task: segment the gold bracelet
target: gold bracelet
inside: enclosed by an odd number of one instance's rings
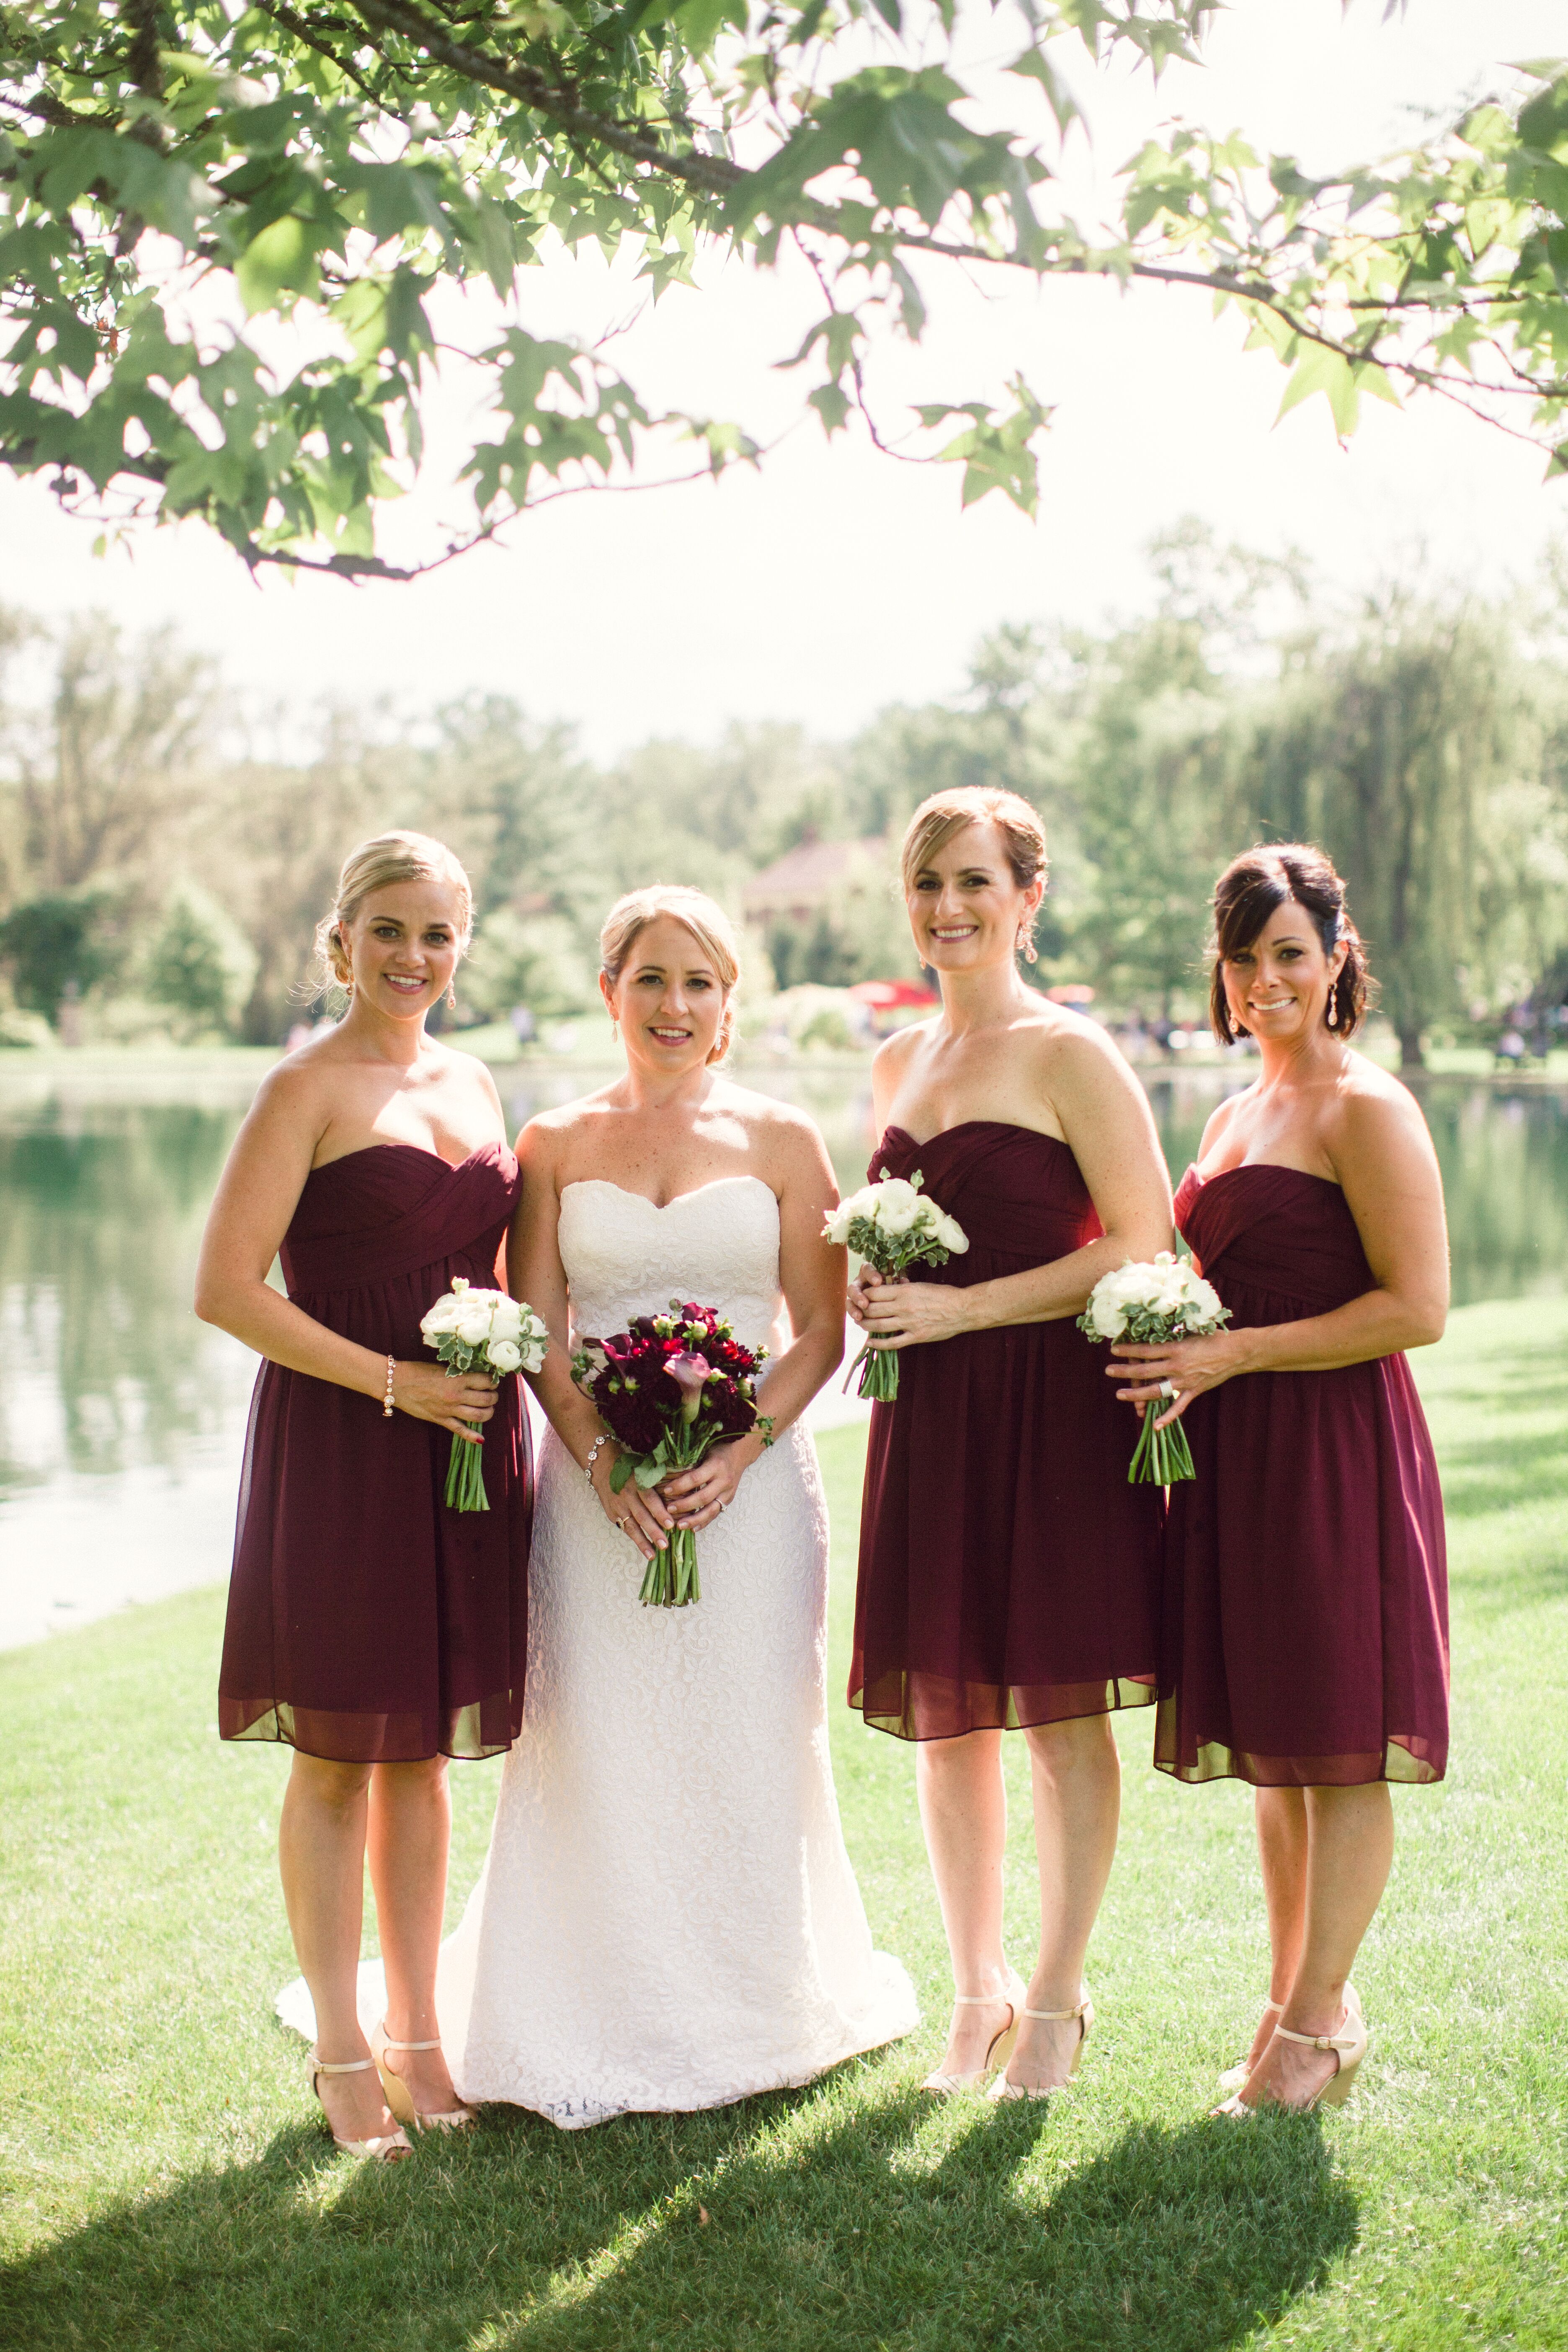
[[[395,1371],[395,1359],[389,1353],[386,1359],[387,1370],[384,1402],[384,1417],[392,1418],[394,1412],[394,1386]]]

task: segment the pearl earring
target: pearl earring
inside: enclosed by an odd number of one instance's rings
[[[1330,1029],[1335,1029],[1338,1024],[1337,991],[1331,987],[1327,1010],[1327,1024]]]
[[[1037,962],[1037,950],[1025,926],[1020,924],[1016,942],[1016,952],[1020,954],[1031,964]]]

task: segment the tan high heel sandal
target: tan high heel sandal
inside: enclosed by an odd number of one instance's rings
[[[327,2117],[334,2147],[342,2151],[377,2162],[395,2162],[413,2153],[412,2146],[402,2129],[360,2140],[349,2140],[339,2137]],[[321,2061],[317,2051],[311,2050],[311,2089],[326,2115],[325,2104],[321,2099],[320,2080],[322,2075],[339,2075],[374,2070],[374,2059],[333,2063]]]
[[[997,2067],[1005,2067],[1012,2053],[1019,2027],[1021,2005],[1016,1995],[1026,1989],[1016,1979],[1014,1991],[1006,1995],[953,1996],[954,2006],[1007,2005],[1010,2013],[1006,2023],[992,2039],[980,2069],[970,2074],[959,2074],[933,2071],[921,2082],[921,2090],[946,2098],[980,2086]]]
[[[1017,2099],[1043,2099],[1068,2087],[1079,2072],[1085,2043],[1093,2026],[1095,2014],[1091,1999],[1086,1990],[1080,2001],[1075,2007],[1058,2011],[1045,2011],[1026,2007],[1022,2016],[1041,2021],[1079,2020],[1080,2031],[1070,2059],[1067,2082],[1059,2084],[1035,2086],[1014,2084],[1004,2072],[992,2085],[988,2097],[996,2102]]]
[[[1244,2086],[1252,2070],[1249,2063],[1246,2060],[1224,2070],[1219,2078],[1220,2087],[1228,2093],[1233,2093]],[[1343,1999],[1346,2009],[1360,2016],[1363,2010],[1359,1995],[1352,1982],[1347,1979],[1343,1988]],[[1269,1999],[1263,2006],[1261,2015],[1266,2018],[1271,2012],[1278,2017],[1283,2014],[1284,2003]]]
[[[1298,2045],[1336,2053],[1336,2072],[1301,2105],[1270,2097],[1268,2103],[1294,2113],[1310,2113],[1321,2105],[1337,2106],[1346,2102],[1370,2043],[1370,2032],[1359,2010],[1347,2003],[1341,2031],[1333,2035],[1308,2035],[1277,2025],[1274,2037]],[[1238,2093],[1211,2112],[1234,2120],[1255,2116],[1263,2102],[1247,2104]]]
[[[373,2059],[382,2081],[388,2105],[400,2121],[418,2131],[433,2129],[451,2132],[468,2128],[479,2120],[477,2110],[464,2103],[455,2109],[439,2112],[423,2112],[416,2108],[410,2089],[400,2074],[390,2066],[386,2054],[388,2051],[429,2052],[442,2048],[440,2038],[417,2042],[397,2042],[389,2037],[384,2018],[371,2035]]]

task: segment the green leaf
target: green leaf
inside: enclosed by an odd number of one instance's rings
[[[309,225],[291,213],[271,223],[250,244],[236,264],[236,278],[247,311],[253,316],[274,308],[283,293],[315,295],[319,281],[315,247]]]

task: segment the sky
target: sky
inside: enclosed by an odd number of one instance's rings
[[[47,616],[98,609],[131,629],[165,622],[211,654],[253,708],[287,704],[304,740],[322,702],[386,700],[410,712],[475,689],[511,694],[537,719],[570,721],[601,759],[655,735],[710,741],[730,720],[792,719],[827,738],[863,727],[882,706],[956,693],[977,639],[1004,621],[1099,623],[1148,603],[1147,540],[1189,512],[1229,539],[1270,551],[1300,547],[1331,593],[1421,572],[1499,589],[1531,570],[1551,535],[1568,531],[1568,482],[1542,485],[1542,457],[1437,404],[1364,404],[1362,429],[1342,450],[1321,400],[1274,425],[1285,374],[1268,354],[1242,354],[1237,323],[1212,320],[1205,296],[1151,287],[971,285],[954,273],[927,283],[933,321],[918,352],[889,349],[871,378],[881,413],[895,425],[912,401],[996,395],[1016,368],[1055,409],[1033,523],[994,496],[962,513],[958,467],[920,468],[879,457],[858,429],[828,445],[812,419],[778,446],[762,470],[678,489],[564,499],[438,573],[408,585],[271,578],[259,586],[200,525],[148,532],[100,561],[91,527],[63,517],[41,486],[0,480],[0,602]],[[1208,38],[1204,68],[1101,80],[1073,71],[1093,132],[1092,149],[1075,137],[1064,163],[1074,202],[1086,208],[1146,132],[1175,113],[1297,157],[1309,172],[1384,152],[1502,77],[1500,67],[1567,47],[1564,0],[1417,0],[1387,24],[1378,0],[1236,0]],[[790,417],[799,382],[776,371],[823,305],[803,278],[716,266],[640,316],[629,276],[589,256],[523,273],[521,315],[532,332],[593,335],[629,320],[616,359],[648,400],[740,419],[764,439]],[[468,394],[455,390],[435,418],[433,482],[394,513],[383,551],[403,561],[435,546]]]

